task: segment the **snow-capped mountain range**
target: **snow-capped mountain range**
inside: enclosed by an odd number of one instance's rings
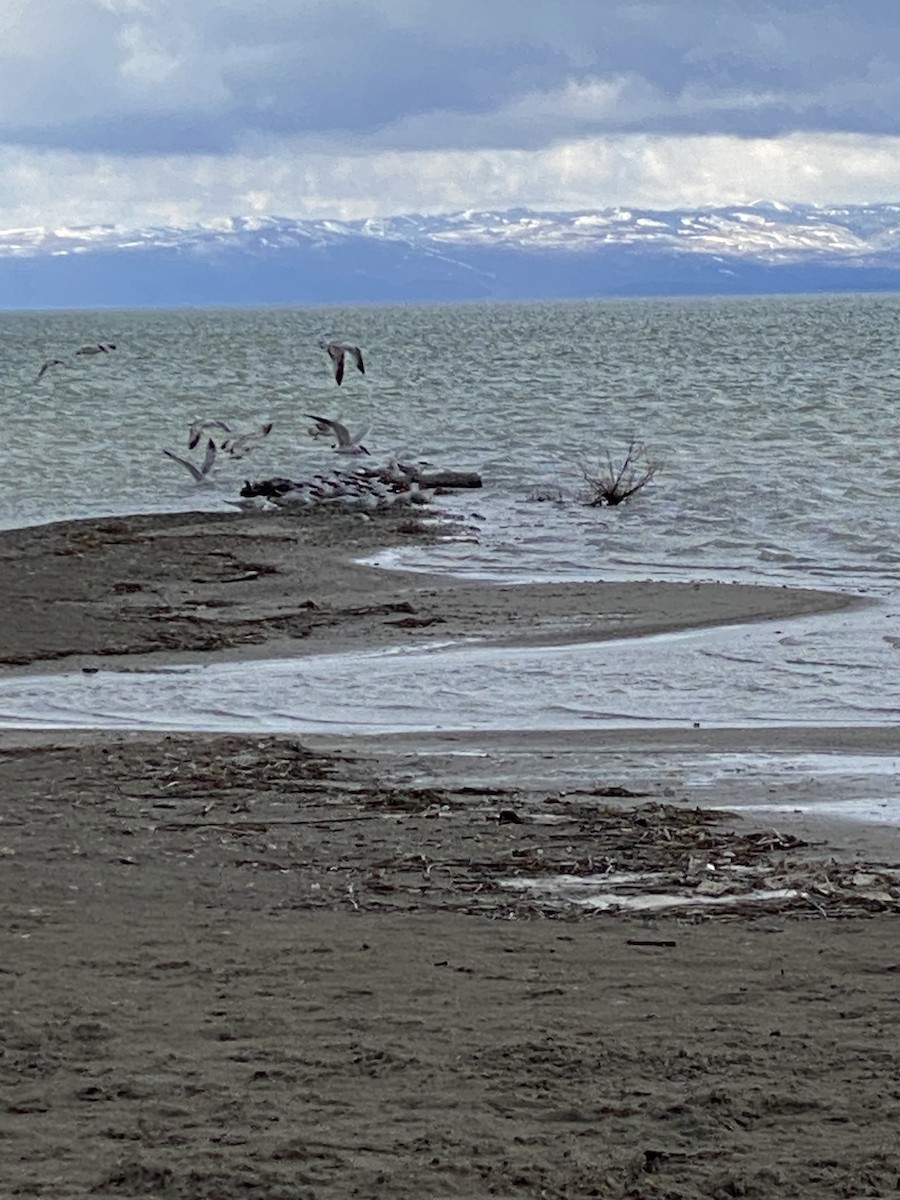
[[[900,289],[900,203],[827,208],[760,202],[716,208],[667,210],[611,209],[572,212],[468,211],[439,216],[408,215],[356,221],[306,220],[281,217],[231,217],[188,228],[96,226],[0,230],[0,308],[202,304],[319,303],[822,291]]]

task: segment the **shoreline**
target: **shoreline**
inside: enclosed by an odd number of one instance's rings
[[[435,540],[441,534],[405,517],[371,521],[330,513],[305,517],[197,512],[91,519],[0,532],[0,586],[15,616],[0,633],[0,672],[78,669],[86,665],[142,665],[249,660],[392,646],[480,640],[489,645],[542,646],[638,637],[839,611],[877,602],[855,593],[768,585],[639,581],[507,584],[373,566],[356,561],[408,538]]]
[[[825,821],[762,820],[715,806],[735,798],[737,774],[704,789],[684,767],[711,754],[893,753],[892,730],[592,730],[571,738],[553,734],[355,736],[0,730],[0,938],[6,1131],[0,1181],[4,1193],[56,1200],[147,1195],[233,1200],[254,1193],[290,1198],[466,1196],[790,1196],[806,1200],[891,1191],[900,1175],[896,1105],[884,1099],[885,1064],[899,1059],[893,942],[900,905],[900,832]],[[855,595],[727,585],[474,586],[351,564],[333,553],[368,554],[379,540],[408,534],[345,523],[189,515],[111,519],[0,535],[0,574],[15,620],[0,628],[5,678],[73,665],[132,669],[141,661],[247,661],[286,645],[296,654],[442,641],[454,631],[502,632],[509,641],[656,631],[847,609]]]
[[[103,670],[130,674],[225,663],[236,664],[396,649],[559,647],[673,635],[836,612],[878,604],[877,599],[852,592],[762,584],[654,581],[503,583],[376,566],[360,560],[410,537],[428,542],[453,533],[455,527],[423,526],[407,514],[370,521],[331,512],[294,515],[191,511],[80,519],[0,531],[0,584],[17,616],[0,631],[0,679]],[[780,763],[812,756],[891,758],[891,725],[792,725],[787,721],[770,725],[649,723],[559,729],[280,733],[84,726],[0,727],[0,756],[48,746],[86,746],[106,739],[233,738],[251,744],[255,736],[301,740],[339,758],[363,752],[379,771],[413,759],[436,787],[465,782],[481,768],[481,784],[507,790],[585,787],[598,762],[615,771],[623,787],[636,778],[652,793],[671,794],[672,763],[735,761]],[[826,840],[840,853],[877,857],[879,850],[900,852],[900,824],[851,816],[860,782],[832,771],[824,783],[813,780],[771,809],[771,819],[807,839]],[[721,771],[694,789],[703,807],[767,823],[765,799],[785,789],[761,768],[741,790]],[[825,791],[848,811],[814,811]]]
[[[0,679],[103,670],[127,674],[396,649],[563,646],[701,631],[871,606],[879,601],[856,593],[766,585],[638,581],[507,584],[385,568],[355,561],[410,537],[429,541],[444,531],[420,526],[407,516],[373,521],[332,513],[298,515],[188,512],[68,521],[0,533],[0,583],[17,617],[0,630]],[[449,743],[468,746],[473,760],[486,746],[540,745],[541,756],[509,759],[508,787],[539,774],[549,755],[559,760],[558,785],[563,786],[575,760],[599,753],[609,762],[611,746],[640,745],[644,756],[621,768],[650,779],[652,761],[680,754],[685,761],[751,760],[768,746],[773,764],[816,754],[888,756],[891,726],[828,726],[826,733],[806,725],[690,727],[667,722],[555,730],[428,732],[303,732],[305,743],[336,747],[365,746],[375,761],[389,761],[403,744],[458,774],[441,751]],[[10,726],[0,731],[0,747],[63,739],[77,727]],[[862,788],[858,780],[833,775],[804,791],[802,798],[856,800]],[[817,820],[841,824],[850,817],[790,813],[792,792],[777,820],[808,831]],[[699,789],[704,805],[731,807],[727,775],[720,769],[721,781]],[[870,830],[880,829],[893,845],[893,826],[859,820]],[[101,739],[113,731],[80,726],[81,735]],[[160,728],[143,732],[161,739],[174,730]],[[769,792],[782,788],[773,777]]]

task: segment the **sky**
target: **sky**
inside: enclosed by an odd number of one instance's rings
[[[0,229],[84,224],[191,225],[234,215],[351,218],[516,207],[569,210],[622,206],[666,209],[773,199],[790,203],[845,204],[900,200],[900,45],[896,0],[825,3],[798,0],[402,0],[0,0]]]

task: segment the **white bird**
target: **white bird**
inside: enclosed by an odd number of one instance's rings
[[[368,450],[361,444],[363,439],[369,431],[368,427],[351,436],[346,426],[339,421],[307,414],[305,414],[306,418],[316,422],[317,426],[322,426],[330,430],[337,439],[337,444],[334,448],[337,453],[350,455],[369,454]]]
[[[105,354],[115,350],[117,346],[113,343],[104,342],[83,346],[74,352],[76,356],[87,356],[101,354]]]
[[[331,360],[336,382],[339,386],[343,379],[346,354],[350,354],[354,359],[360,373],[365,374],[365,368],[362,353],[359,347],[355,345],[333,341],[319,340],[319,346],[327,352]]]
[[[220,448],[232,458],[241,458],[256,446],[258,442],[268,436],[273,427],[274,422],[267,422],[254,431],[228,438],[223,441]]]
[[[320,419],[315,418],[315,425],[308,427],[307,431],[310,437],[315,438],[326,436],[333,437],[333,431],[330,420]]]
[[[213,440],[209,439],[207,445],[206,452],[203,463],[199,468],[193,463],[181,457],[168,449],[163,449],[163,453],[168,457],[186,468],[198,483],[202,482],[209,473],[214,463],[216,455],[216,446]]]
[[[189,429],[188,448],[193,449],[198,445],[202,435],[207,429],[214,428],[220,429],[227,433],[232,433],[232,428],[225,422],[218,419],[197,419],[191,423]]]
[[[36,377],[35,382],[38,382],[51,367],[58,365],[67,365],[64,360],[57,358],[52,358],[45,361],[42,365]]]
[[[311,507],[316,503],[318,498],[312,489],[307,485],[298,485],[279,495],[271,497],[271,503],[279,508],[289,510],[305,509]]]
[[[235,507],[245,512],[254,512],[271,511],[273,506],[271,501],[261,496],[252,496],[254,497],[242,498],[236,500],[226,499],[226,503]]]

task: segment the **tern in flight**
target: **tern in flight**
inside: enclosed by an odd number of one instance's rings
[[[36,377],[35,382],[39,382],[46,372],[51,368],[58,365],[67,365],[64,360],[57,358],[52,358],[45,361],[42,365]]]
[[[233,458],[241,458],[256,446],[260,441],[268,436],[273,427],[274,422],[268,422],[259,426],[256,430],[224,439],[219,448]]]
[[[360,373],[365,374],[365,368],[362,353],[358,346],[343,342],[321,340],[318,345],[327,352],[331,360],[336,383],[340,385],[344,376],[345,356],[349,353],[353,358]]]
[[[164,454],[187,469],[191,474],[197,483],[202,482],[209,473],[214,463],[216,455],[216,443],[210,438],[207,443],[206,451],[203,463],[199,468],[193,463],[181,457],[168,449],[163,449]]]
[[[351,436],[347,428],[342,422],[309,414],[304,414],[308,419],[316,422],[317,429],[330,431],[337,439],[337,444],[334,448],[337,453],[352,455],[369,454],[368,450],[361,444],[363,438],[369,431],[368,427]]]
[[[191,423],[189,429],[188,448],[193,449],[198,445],[202,435],[207,429],[214,428],[220,429],[227,433],[231,433],[233,428],[224,421],[217,419],[198,419]]]

